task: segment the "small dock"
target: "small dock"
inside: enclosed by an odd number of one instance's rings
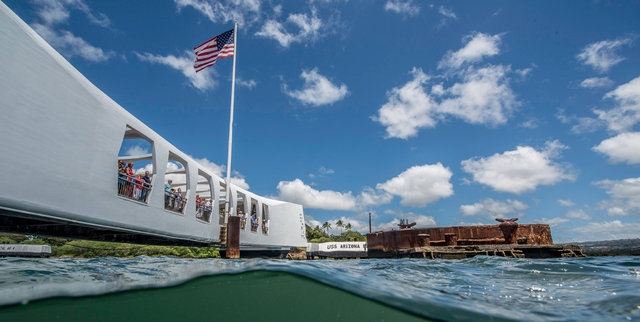
[[[360,259],[368,257],[367,244],[366,242],[329,242],[325,243],[309,243],[306,250],[306,259]]]
[[[47,245],[34,245],[12,244],[0,244],[0,257],[51,257],[51,247]]]

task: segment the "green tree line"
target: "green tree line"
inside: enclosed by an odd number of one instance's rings
[[[75,240],[59,238],[13,234],[0,233],[0,244],[27,244],[48,245],[52,247],[52,257],[73,257],[82,258],[105,257],[132,257],[145,255],[146,256],[174,256],[184,258],[219,258],[220,254],[218,249],[214,247],[161,246],[108,242],[93,241],[85,240]]]
[[[326,222],[321,226],[317,225],[314,229],[310,226],[305,224],[306,228],[306,237],[308,242],[313,243],[335,242],[358,241],[366,241],[366,235],[351,230],[352,227],[350,223],[344,224],[340,219],[336,224],[337,227],[341,228],[341,233],[338,235],[329,235],[328,231],[332,228],[330,223]],[[343,232],[342,229],[346,229]]]

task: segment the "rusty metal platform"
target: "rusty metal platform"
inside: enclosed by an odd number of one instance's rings
[[[496,218],[500,225],[486,225],[422,228],[412,229],[413,224],[403,221],[398,225],[400,229],[396,230],[377,232],[367,234],[368,258],[401,258],[405,257],[434,259],[438,258],[449,259],[462,259],[480,255],[519,258],[540,258],[581,257],[585,256],[578,245],[553,245],[550,226],[542,224],[516,224],[517,218],[506,219]]]

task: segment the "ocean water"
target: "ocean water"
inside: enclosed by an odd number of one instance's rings
[[[462,260],[387,259],[295,261],[262,259],[189,259],[144,256],[135,258],[49,259],[0,258],[0,321],[252,321],[401,321],[424,320],[450,321],[640,321],[640,257],[621,256],[562,259],[513,259],[483,256]]]

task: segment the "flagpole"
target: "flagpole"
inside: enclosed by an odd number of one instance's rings
[[[231,168],[232,146],[233,125],[234,111],[234,104],[235,82],[236,67],[237,47],[237,29],[238,23],[236,20],[234,23],[234,53],[233,57],[232,78],[231,92],[230,115],[229,128],[228,151],[228,155],[226,173],[225,203],[225,218],[224,220],[225,224],[228,223],[228,220],[230,208],[230,192]]]

